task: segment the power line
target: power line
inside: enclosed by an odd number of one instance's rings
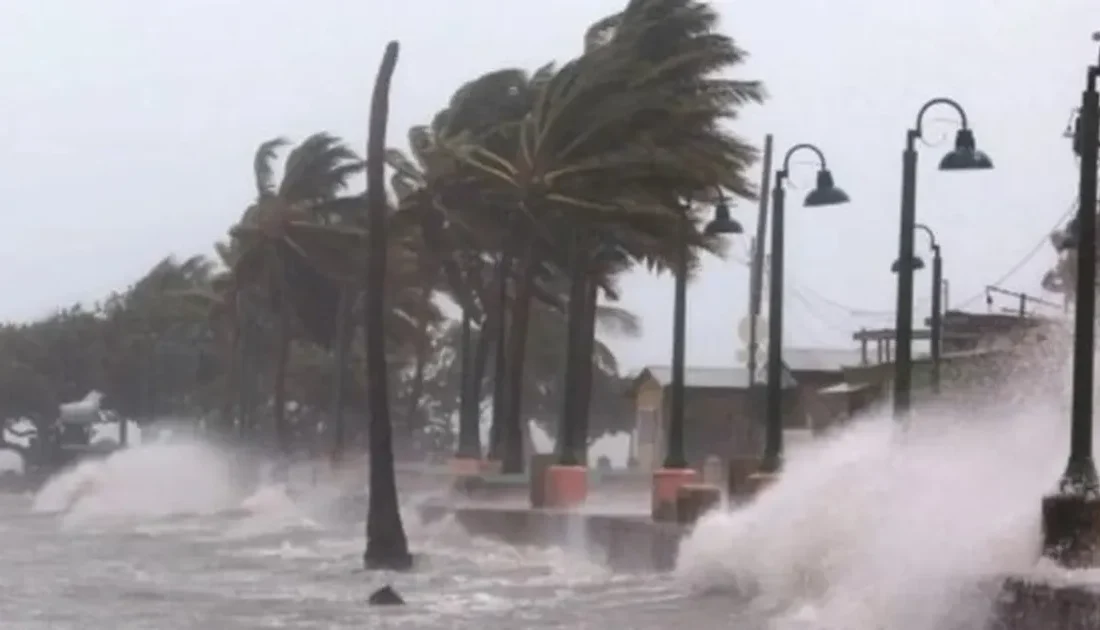
[[[835,323],[816,311],[808,299],[797,289],[792,287],[790,292],[794,298],[804,306],[806,310],[812,318],[829,329],[834,331],[843,333],[847,335],[852,333],[853,329],[845,327]]]
[[[811,296],[820,302],[837,309],[843,311],[850,316],[868,318],[894,316],[895,310],[881,310],[850,306],[830,298],[821,294],[807,285],[801,285],[792,280],[792,284],[797,284],[798,288]],[[915,307],[922,306],[930,300],[926,297],[920,297],[915,302]]]
[[[1077,208],[1076,200],[1070,203],[1068,208],[1048,231],[1040,239],[1032,249],[1027,252],[1024,256],[999,278],[986,286],[997,286],[1002,284],[1022,268],[1047,244],[1049,237],[1049,233],[1057,229]],[[973,303],[986,295],[986,290],[982,289],[981,291],[953,306],[960,309]]]

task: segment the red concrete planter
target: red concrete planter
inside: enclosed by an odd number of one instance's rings
[[[661,522],[677,522],[677,496],[681,487],[697,482],[698,475],[694,469],[666,469],[662,468],[654,471],[653,481],[652,510],[653,520]]]
[[[587,498],[588,469],[584,466],[566,466],[554,465],[547,469],[545,479],[545,508],[572,508],[584,504]]]

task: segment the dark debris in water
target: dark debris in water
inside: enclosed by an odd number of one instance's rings
[[[369,598],[368,604],[372,606],[382,606],[405,605],[405,600],[389,585],[385,585],[372,593]]]

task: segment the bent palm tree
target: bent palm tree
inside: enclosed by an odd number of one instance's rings
[[[363,559],[366,568],[404,569],[411,566],[412,560],[400,513],[397,493],[388,392],[388,376],[385,341],[385,287],[386,283],[388,202],[386,196],[384,173],[385,136],[388,116],[389,89],[397,60],[398,42],[390,42],[387,46],[377,76],[372,97],[367,155],[368,234],[369,242],[365,291],[368,297],[364,318],[370,424],[370,486],[366,533],[367,541]]]

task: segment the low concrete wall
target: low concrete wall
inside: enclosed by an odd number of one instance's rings
[[[426,523],[450,516],[471,535],[492,538],[514,545],[557,546],[578,549],[594,561],[619,571],[668,571],[674,567],[680,541],[689,528],[676,524],[654,523],[649,517],[604,515],[565,511],[476,507],[454,507],[442,504],[424,504],[419,507],[420,516]]]
[[[1100,627],[1100,590],[1084,586],[1050,585],[1032,582],[1022,578],[1010,578],[1005,582],[995,608],[995,617],[988,630],[1094,630]]]

